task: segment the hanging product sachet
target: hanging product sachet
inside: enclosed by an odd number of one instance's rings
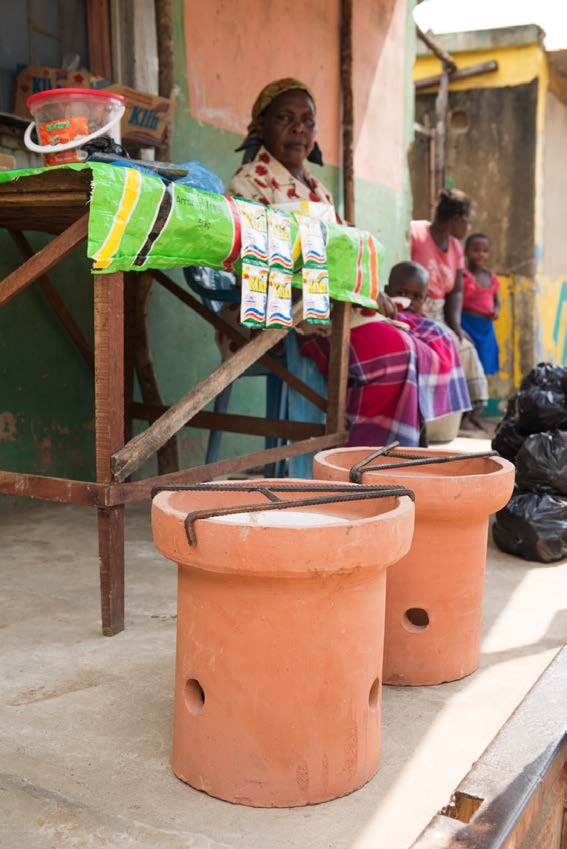
[[[241,228],[241,251],[242,267],[241,276],[242,290],[240,319],[242,324],[251,328],[261,328],[265,327],[268,280],[268,236],[266,211],[264,206],[238,199],[236,201],[239,209]]]
[[[266,328],[288,328],[292,326],[292,298],[291,294],[293,265],[292,252],[290,218],[286,215],[271,209],[267,209],[269,257],[269,277],[267,303]]]
[[[302,280],[303,284],[303,319],[309,323],[316,324],[330,324],[330,309],[329,286],[325,240],[325,233],[326,225],[318,219],[297,215],[303,260]]]

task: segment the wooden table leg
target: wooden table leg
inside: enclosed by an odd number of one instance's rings
[[[124,405],[125,409],[124,416],[124,441],[129,442],[133,435],[132,405],[134,401],[135,375],[135,353],[136,331],[135,305],[137,279],[139,275],[130,271],[124,275]]]
[[[346,404],[349,358],[350,324],[351,304],[344,302],[335,302],[332,313],[332,321],[330,357],[328,377],[328,383],[326,433],[334,433],[346,430]]]
[[[122,272],[94,276],[95,382],[96,456],[96,469],[97,483],[112,483],[111,454],[124,445],[124,276]],[[112,636],[124,629],[124,505],[105,509],[98,509],[98,522],[102,626],[104,636]]]

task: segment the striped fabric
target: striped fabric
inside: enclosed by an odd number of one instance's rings
[[[349,385],[347,403],[347,421],[349,432],[348,445],[383,445],[396,440],[403,446],[414,447],[419,444],[421,422],[470,409],[470,401],[455,346],[449,334],[430,320],[403,312],[399,318],[411,326],[410,332],[404,332],[386,322],[367,323],[352,329],[349,350]],[[301,342],[301,352],[316,361],[323,374],[327,375],[329,356],[329,340],[321,337],[308,337]]]

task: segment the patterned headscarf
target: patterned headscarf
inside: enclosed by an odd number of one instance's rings
[[[263,88],[256,99],[252,108],[252,119],[248,127],[247,135],[236,151],[244,151],[243,164],[253,161],[263,143],[259,118],[278,96],[289,91],[303,91],[310,97],[316,110],[315,98],[309,87],[297,79],[291,78],[284,78],[272,82]],[[312,162],[319,165],[323,165],[322,153],[316,142],[307,159]]]

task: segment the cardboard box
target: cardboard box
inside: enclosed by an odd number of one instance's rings
[[[58,88],[87,88],[91,86],[92,75],[86,70],[74,71],[69,71],[40,66],[27,66],[17,77],[15,86],[13,110],[15,114],[25,118],[31,119],[31,115],[26,105],[27,98],[35,93]]]
[[[176,105],[175,101],[154,95],[149,94],[124,86],[116,84],[107,85],[107,81],[98,81],[93,86],[118,93],[126,98],[126,111],[121,124],[122,140],[138,144],[142,146],[158,146],[164,139],[166,132],[172,121]]]
[[[16,158],[10,154],[0,153],[0,171],[16,169]]]
[[[26,106],[26,102],[29,96],[38,92],[59,88],[94,88],[114,91],[126,98],[126,111],[121,123],[122,140],[145,146],[157,146],[163,141],[166,131],[172,120],[176,104],[175,101],[146,93],[93,76],[87,70],[73,71],[37,66],[28,66],[18,76],[16,80],[14,103],[14,114],[31,119],[30,113]]]

